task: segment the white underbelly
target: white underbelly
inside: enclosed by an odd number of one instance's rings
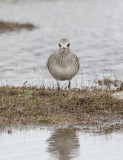
[[[72,79],[77,72],[75,69],[76,68],[70,67],[63,68],[61,67],[57,67],[57,69],[56,67],[54,72],[55,74],[55,78],[59,80],[68,80]]]

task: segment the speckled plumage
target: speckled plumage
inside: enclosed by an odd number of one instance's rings
[[[69,42],[67,39],[63,39],[59,42],[62,42],[60,46],[59,50],[50,55],[50,56],[47,61],[47,67],[51,75],[58,81],[60,80],[61,81],[69,80],[69,81],[76,75],[78,71],[80,66],[78,57],[74,54],[71,52],[69,47],[65,47],[68,46]]]
[[[77,73],[79,69],[79,61],[76,55],[71,53],[72,52],[70,52],[66,54],[60,53],[58,51],[54,53],[48,58],[47,65],[48,69],[50,73],[56,80],[60,80],[62,81],[67,80],[71,80]]]

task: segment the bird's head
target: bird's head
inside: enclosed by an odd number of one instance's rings
[[[70,48],[70,43],[68,39],[64,38],[65,39],[61,39],[59,42],[59,49],[64,50],[62,51],[67,51],[68,50],[69,52]]]

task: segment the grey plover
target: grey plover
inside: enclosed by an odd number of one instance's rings
[[[58,90],[60,89],[59,82],[59,81],[63,81],[67,80],[69,81],[68,86],[69,90],[71,86],[71,79],[76,75],[79,70],[80,65],[79,60],[77,56],[71,52],[70,47],[70,43],[68,39],[64,38],[65,39],[61,39],[59,43],[59,49],[50,55],[50,56],[47,61],[47,67],[51,75],[55,78],[57,82]]]

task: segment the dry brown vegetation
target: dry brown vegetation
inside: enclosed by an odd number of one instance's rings
[[[55,89],[53,89],[42,87],[39,89],[35,87],[14,87],[4,86],[0,88],[0,127],[24,125],[28,125],[53,124],[63,124],[80,125],[101,126],[105,125],[110,127],[114,122],[117,124],[122,121],[123,111],[123,100],[119,100],[112,97],[112,91],[103,91],[99,89],[87,90],[89,89],[79,89],[63,90],[59,92]]]
[[[120,83],[122,82],[116,79],[112,79],[109,77],[105,77],[102,79],[98,79],[98,81],[96,83],[101,86],[105,85],[108,89],[109,88],[112,87],[110,86],[117,87],[119,83]]]
[[[19,31],[23,29],[31,30],[35,28],[36,27],[32,24],[28,23],[22,23],[24,24],[13,22],[8,22],[0,21],[0,32],[4,32],[8,31],[6,32],[11,31]]]

